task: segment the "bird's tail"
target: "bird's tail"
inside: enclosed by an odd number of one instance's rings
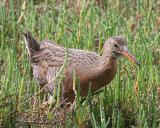
[[[25,31],[27,32],[23,32],[24,38],[24,39],[26,46],[28,52],[30,56],[36,52],[39,51],[40,47],[40,45],[36,40],[36,38],[35,40],[29,31]]]

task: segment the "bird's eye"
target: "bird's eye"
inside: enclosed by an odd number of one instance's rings
[[[117,48],[119,46],[117,44],[113,44],[115,45],[113,46]]]

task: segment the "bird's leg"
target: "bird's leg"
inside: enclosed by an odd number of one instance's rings
[[[72,112],[72,110],[76,107],[76,97],[73,103],[72,103],[70,108]]]
[[[75,96],[74,101],[71,106],[71,110],[73,110],[74,109],[76,105],[77,93],[76,89],[74,88],[73,87],[74,94]]]

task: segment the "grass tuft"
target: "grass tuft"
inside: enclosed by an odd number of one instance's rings
[[[111,1],[95,0],[70,1],[66,0],[62,1],[54,0],[39,1],[27,0],[22,1],[4,0],[0,6],[0,127],[34,127],[38,126],[45,127],[90,127],[97,128],[116,127],[120,128],[129,127],[156,128],[160,127],[160,69],[160,15],[159,2],[156,0],[152,1],[144,0],[139,1],[125,0],[120,1],[116,0]],[[84,102],[80,103],[80,98],[77,91],[76,107],[72,113],[65,113],[65,110],[59,110],[55,108],[40,108],[40,104],[47,98],[40,93],[37,93],[41,90],[33,78],[32,71],[28,57],[23,43],[22,32],[26,30],[30,30],[38,40],[48,39],[66,47],[75,48],[79,48],[92,51],[101,52],[104,41],[109,37],[115,35],[123,35],[127,38],[129,49],[140,61],[142,67],[135,67],[129,62],[123,59],[120,60],[118,72],[114,80],[100,93],[93,96],[90,93]],[[60,102],[60,92],[57,100]],[[60,79],[57,84],[61,84]]]

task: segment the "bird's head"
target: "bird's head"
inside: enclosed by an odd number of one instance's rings
[[[125,57],[126,58],[134,63],[139,65],[139,63],[134,56],[130,53],[129,53],[127,45],[127,43],[124,37],[120,36],[115,36],[110,38],[109,38],[105,44],[104,47],[106,50],[107,51],[115,58],[117,58],[121,56]]]

